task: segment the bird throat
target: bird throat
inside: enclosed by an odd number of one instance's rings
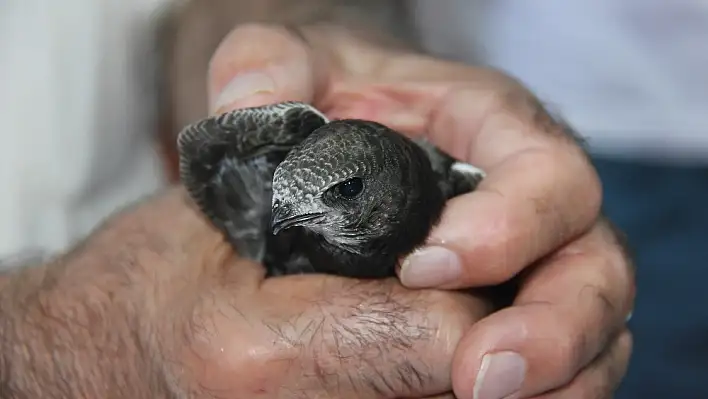
[[[376,245],[370,245],[360,242],[351,246],[343,245],[339,242],[335,244],[316,233],[306,233],[307,237],[303,239],[305,246],[305,251],[316,273],[325,273],[355,278],[368,279],[384,278],[395,276],[395,272],[398,256],[392,253],[387,248]]]

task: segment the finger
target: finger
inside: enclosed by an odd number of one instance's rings
[[[270,310],[259,316],[277,342],[287,343],[293,357],[288,363],[283,363],[285,376],[278,386],[298,386],[312,392],[319,390],[328,394],[318,396],[339,398],[356,397],[385,398],[404,397],[425,397],[451,391],[451,360],[457,343],[468,328],[491,311],[491,307],[481,299],[461,293],[426,290],[411,291],[402,287],[396,279],[369,281],[347,279],[331,276],[291,276],[266,280],[261,287],[260,303],[267,303]]]
[[[437,82],[418,83],[374,84],[363,88],[353,84],[338,84],[333,90],[338,100],[333,113],[340,117],[364,117],[384,123],[415,136],[427,130],[429,139],[448,152],[487,171],[487,177],[473,193],[455,198],[448,203],[439,224],[430,235],[428,247],[416,252],[404,262],[400,276],[404,284],[411,287],[459,288],[480,285],[496,284],[507,280],[527,265],[588,229],[599,212],[601,189],[596,172],[579,146],[547,117],[535,115],[544,112],[531,98],[525,103],[511,96],[495,96],[493,87],[484,85],[451,92],[449,82],[442,86]]]
[[[448,203],[439,226],[431,233],[429,250],[416,252],[401,269],[401,279],[407,286],[453,288],[501,283],[530,263],[587,230],[599,212],[601,188],[596,172],[567,127],[551,118],[538,101],[522,87],[498,74],[465,68],[466,80],[460,65],[439,62],[423,69],[422,82],[373,83],[363,86],[356,81],[336,83],[332,91],[337,100],[332,112],[339,117],[357,117],[375,120],[415,136],[426,134],[431,141],[457,158],[471,163],[487,171],[487,176],[474,193],[456,198]],[[441,82],[429,74],[430,70],[454,80]],[[413,57],[409,69],[421,61]],[[383,70],[394,71],[400,69],[389,65]]]
[[[633,281],[627,260],[608,228],[600,223],[596,228],[555,256],[538,265],[526,278],[513,306],[492,315],[473,326],[461,343],[455,358],[453,379],[456,393],[462,397],[473,397],[473,391],[510,394],[518,390],[523,398],[565,385],[607,346],[614,335],[624,326],[626,317],[632,308],[634,297]]]
[[[614,391],[618,388],[627,370],[632,352],[632,336],[629,330],[624,330],[613,342],[609,349],[599,357],[570,382],[567,386],[533,398],[534,399],[562,399],[569,398],[588,399],[613,398]]]
[[[293,101],[312,102],[317,91],[322,89],[327,80],[327,74],[306,42],[291,30],[282,27],[256,24],[247,24],[234,29],[221,43],[210,61],[208,84],[210,107],[212,113],[221,113],[237,108],[261,105],[283,101]]]
[[[430,140],[455,156],[485,170],[488,175],[473,193],[455,198],[448,203],[439,224],[430,235],[427,247],[409,257],[402,267],[401,278],[406,286],[452,288],[494,284],[508,280],[526,266],[587,230],[599,212],[601,189],[598,177],[588,159],[570,137],[561,132],[562,128],[551,120],[534,100],[518,100],[519,95],[497,96],[482,87],[452,92],[442,99],[438,109],[430,115],[429,136]]]

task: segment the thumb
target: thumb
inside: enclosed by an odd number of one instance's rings
[[[326,83],[326,74],[321,70],[315,70],[315,56],[311,47],[294,31],[283,27],[259,24],[248,24],[239,26],[226,36],[217,49],[210,62],[208,80],[208,88],[210,112],[218,114],[237,108],[256,106],[283,101],[292,101],[313,102],[316,93]]]

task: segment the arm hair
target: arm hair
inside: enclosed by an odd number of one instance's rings
[[[136,317],[135,295],[131,291],[127,274],[114,272],[97,274],[100,278],[89,280],[75,274],[76,267],[88,258],[65,263],[62,259],[42,266],[27,266],[10,271],[0,278],[5,283],[0,288],[0,399],[47,398],[167,398],[167,386],[152,369],[155,358],[148,353],[149,328]]]

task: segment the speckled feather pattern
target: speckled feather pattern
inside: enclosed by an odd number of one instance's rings
[[[373,172],[372,168],[383,167],[380,161],[383,157],[384,150],[382,141],[363,141],[359,135],[347,134],[357,129],[356,125],[346,122],[335,121],[320,129],[303,141],[299,147],[293,149],[286,159],[280,164],[274,175],[274,198],[283,197],[290,197],[297,201],[310,201],[314,198],[333,185],[355,175],[367,175]]]
[[[411,140],[384,126],[370,121],[352,120],[329,121],[320,111],[304,103],[287,102],[261,107],[242,109],[199,121],[185,128],[178,137],[181,179],[190,195],[206,216],[221,229],[240,254],[265,263],[269,275],[318,272],[372,278],[392,275],[398,258],[420,245],[441,214],[446,199],[474,190],[485,174],[479,168],[457,161],[427,142]],[[271,233],[270,221],[273,207],[287,205],[290,216],[320,215],[276,236]],[[364,183],[363,192],[352,201],[336,197],[336,187],[351,178],[360,178]]]
[[[180,178],[189,194],[205,215],[224,232],[240,254],[258,261],[264,261],[266,256],[267,231],[269,222],[272,175],[278,164],[292,147],[298,144],[314,130],[328,122],[327,118],[316,109],[305,104],[285,102],[268,106],[238,110],[201,120],[186,127],[179,133],[177,142],[180,159]]]

